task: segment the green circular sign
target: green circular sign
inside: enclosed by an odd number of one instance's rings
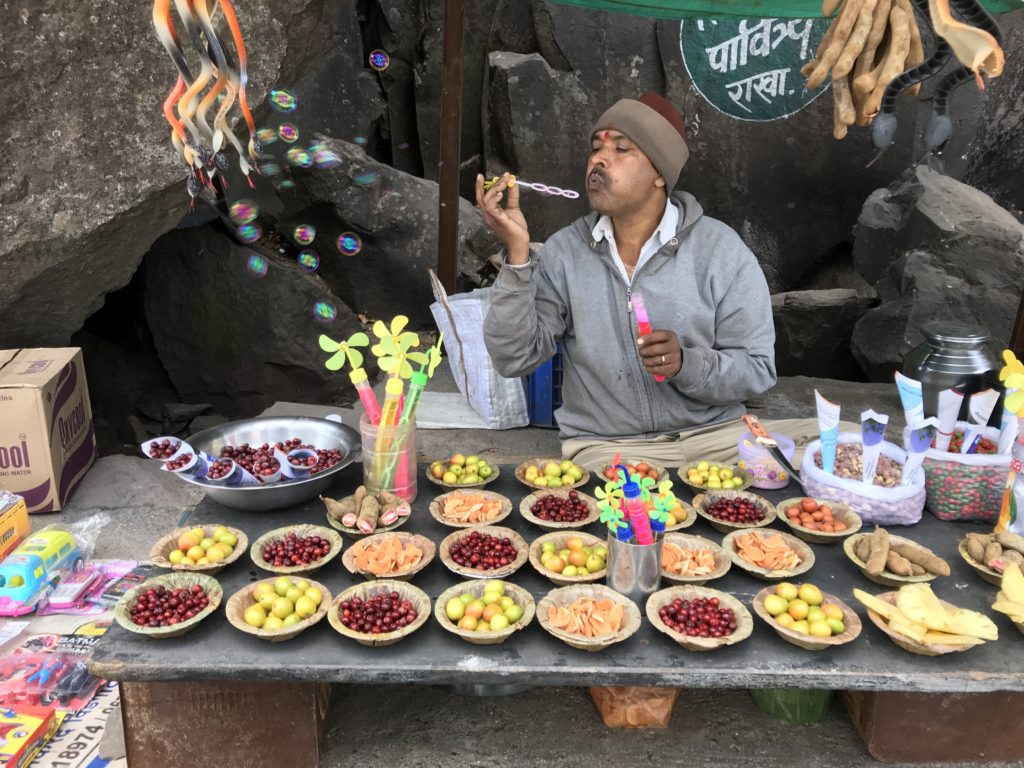
[[[808,91],[804,85],[806,79],[799,71],[801,66],[812,59],[830,21],[824,18],[799,19],[718,17],[682,21],[680,29],[680,44],[683,61],[692,83],[701,96],[718,110],[737,119],[751,121],[769,121],[785,118],[794,114],[811,102],[826,89],[826,85]]]

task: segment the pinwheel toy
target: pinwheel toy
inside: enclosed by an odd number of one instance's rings
[[[371,424],[378,425],[381,417],[381,410],[368,380],[363,364],[363,354],[356,348],[369,347],[369,338],[366,333],[358,332],[344,342],[337,342],[324,335],[319,336],[319,346],[323,351],[335,354],[326,361],[325,366],[330,371],[340,371],[347,360],[352,369],[350,380],[355,387]]]

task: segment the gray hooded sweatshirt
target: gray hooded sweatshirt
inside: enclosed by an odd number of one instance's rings
[[[554,234],[526,267],[501,269],[494,286],[484,327],[486,346],[497,370],[507,378],[527,375],[552,357],[561,341],[563,358],[562,407],[556,412],[561,438],[650,438],[737,419],[745,411],[741,401],[768,390],[776,381],[773,320],[768,286],[755,257],[732,228],[704,215],[695,197],[678,191],[671,198],[679,213],[678,233],[636,272],[628,286],[615,266],[606,240],[595,242],[591,233],[599,217],[593,212]],[[630,297],[634,291],[642,294],[653,329],[674,331],[682,347],[682,366],[675,378],[659,383],[643,368],[636,341],[638,334]]]

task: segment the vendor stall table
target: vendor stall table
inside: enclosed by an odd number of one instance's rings
[[[474,692],[505,692],[529,686],[624,685],[724,688],[793,687],[909,693],[1024,692],[1023,638],[1006,617],[988,610],[997,589],[981,580],[957,555],[958,540],[981,527],[939,521],[926,512],[920,524],[900,531],[948,560],[953,574],[931,583],[938,596],[960,606],[985,612],[999,624],[1000,640],[967,651],[939,657],[915,656],[899,648],[868,621],[851,594],[856,586],[875,594],[887,589],[868,582],[844,555],[841,544],[815,545],[816,566],[802,578],[854,605],[866,622],[861,636],[851,644],[813,653],[785,642],[756,617],[753,635],[741,644],[702,654],[685,651],[645,621],[631,639],[596,654],[575,650],[544,632],[536,621],[500,646],[471,645],[439,627],[433,617],[411,636],[390,647],[367,648],[339,635],[324,621],[293,640],[272,645],[234,629],[219,610],[189,634],[171,640],[151,640],[114,627],[97,646],[90,667],[93,674],[121,682],[130,766],[160,765],[164,740],[176,738],[175,718],[214,717],[222,708],[228,717],[262,719],[286,705],[303,726],[292,731],[294,744],[287,745],[288,765],[313,764],[326,704],[325,683],[410,683],[455,685]],[[244,529],[251,541],[270,529],[293,523],[325,523],[324,505],[317,500],[289,510],[267,513],[239,512],[205,499],[195,510],[189,522],[219,523]],[[451,531],[432,519],[426,507],[442,490],[422,477],[411,520],[400,530],[423,534],[438,542]],[[512,467],[502,466],[500,478],[487,487],[512,499],[515,510],[504,523],[531,541],[544,532],[523,520],[517,506],[529,490],[516,481]],[[734,567],[726,576],[708,585],[731,593],[747,605],[765,583]],[[461,579],[436,559],[413,580],[433,599]],[[256,568],[247,556],[217,576],[228,596],[252,581],[271,575]],[[363,580],[344,571],[339,557],[314,576],[335,594]],[[529,590],[538,601],[554,586],[527,564],[507,580]],[[359,468],[349,468],[332,489],[336,498],[349,493],[359,482]],[[719,541],[723,538],[700,519],[687,531]],[[762,494],[773,502],[797,495],[799,487]],[[228,739],[217,751],[232,766],[233,736]],[[244,750],[247,729],[239,729],[239,748]],[[152,729],[155,719],[167,721],[168,728]],[[586,530],[602,536],[600,523]]]

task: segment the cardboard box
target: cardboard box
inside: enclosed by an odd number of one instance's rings
[[[3,744],[0,748],[0,766],[7,768],[27,768],[45,744],[57,733],[63,717],[50,707],[43,707],[20,705],[13,708],[0,708],[0,731]]]
[[[0,350],[0,489],[15,492],[24,498],[30,513],[60,511],[77,484],[90,468],[96,457],[96,442],[81,349],[76,348]]]

